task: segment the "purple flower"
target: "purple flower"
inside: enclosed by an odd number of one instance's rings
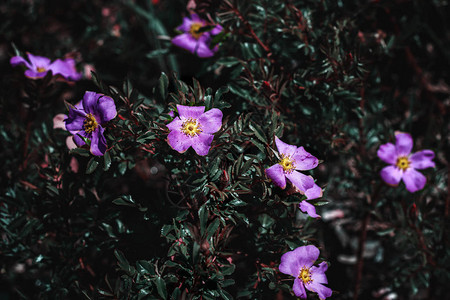
[[[173,121],[166,125],[170,130],[168,137],[168,143],[173,149],[181,153],[185,152],[191,145],[197,154],[203,156],[208,154],[213,138],[214,138],[213,133],[217,132],[221,127],[223,114],[219,109],[214,108],[204,113],[205,107],[203,106],[189,106],[177,105],[179,116],[175,117]]]
[[[275,137],[275,141],[280,157],[279,163],[267,168],[265,171],[268,177],[278,186],[283,189],[286,187],[286,178],[288,178],[291,182],[301,193],[306,195],[308,199],[314,199],[322,196],[322,189],[315,183],[313,178],[296,171],[297,170],[301,170],[299,171],[314,169],[318,164],[318,159],[309,153],[305,151],[303,147],[298,147],[284,143],[277,137]],[[300,208],[303,212],[307,212],[311,217],[315,218],[320,216],[316,214],[314,205],[311,204],[303,200],[300,204]]]
[[[77,146],[81,146],[85,144],[85,142],[80,136],[90,140],[90,150],[92,154],[99,156],[104,155],[107,147],[105,138],[103,134],[105,129],[102,126],[108,121],[114,118],[117,113],[114,101],[113,99],[107,96],[93,92],[87,91],[84,96],[81,102],[69,109],[69,114],[65,122],[66,129],[74,135],[73,138]]]
[[[322,262],[317,267],[313,266],[314,262],[318,259],[320,252],[318,248],[313,245],[299,247],[282,255],[279,270],[283,273],[295,277],[294,281],[293,290],[296,296],[306,300],[307,296],[305,288],[313,292],[317,293],[320,299],[324,299],[331,296],[333,290],[321,284],[326,284],[328,283],[325,272],[328,268],[327,262]]]
[[[184,33],[177,36],[172,39],[172,43],[177,46],[185,49],[198,56],[202,58],[211,57],[217,52],[218,46],[211,47],[212,36],[220,33],[223,29],[221,25],[216,25],[213,29],[205,30],[205,26],[208,26],[207,22],[198,17],[195,13],[189,16],[191,17],[183,17],[183,24],[176,28]]]
[[[436,156],[432,150],[423,150],[410,155],[413,145],[413,140],[410,134],[406,133],[396,132],[396,144],[388,143],[381,145],[377,153],[379,158],[390,165],[382,169],[380,173],[383,180],[389,185],[396,186],[403,180],[407,190],[412,193],[422,189],[426,183],[426,177],[415,169],[423,169],[433,167],[435,167],[435,163],[431,160]]]
[[[25,76],[32,79],[36,79],[45,77],[50,70],[54,76],[59,75],[63,77],[68,80],[77,80],[81,79],[81,74],[76,71],[75,65],[75,61],[72,59],[63,59],[65,60],[58,59],[53,62],[49,59],[45,57],[37,56],[27,53],[28,61],[20,56],[16,56],[11,58],[10,62],[12,66],[25,65],[27,69],[25,72]]]

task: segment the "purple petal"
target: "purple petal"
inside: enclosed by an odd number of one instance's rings
[[[404,181],[406,187],[409,192],[413,193],[419,190],[423,189],[426,183],[426,178],[424,175],[417,171],[412,168],[408,168],[405,172],[403,176],[403,183]]]
[[[99,98],[103,95],[90,91],[86,91],[82,99],[83,107],[86,113],[90,113],[96,115],[98,108],[98,102]]]
[[[100,118],[100,123],[103,124],[106,122],[111,120],[116,117],[117,113],[116,107],[114,101],[111,97],[103,95],[101,95],[98,101],[97,112],[97,113]]]
[[[67,79],[78,80],[82,77],[81,73],[77,73],[75,66],[75,61],[72,59],[68,59],[64,60],[56,59],[49,67],[49,69],[52,70],[54,76],[58,74],[62,76]]]
[[[192,17],[192,15],[191,14],[191,18],[189,17],[184,17],[183,20],[182,24],[176,28],[178,30],[184,32],[189,32],[189,31],[191,27],[192,23],[196,22],[195,21],[191,19]]]
[[[204,112],[205,108],[205,106],[191,106],[177,105],[177,108],[180,118],[184,118],[187,119],[191,118],[195,119],[199,119]]]
[[[198,16],[198,15],[194,13],[195,14],[192,14],[188,17],[194,22],[198,22],[204,24],[205,24],[205,21]]]
[[[173,38],[172,41],[173,44],[181,48],[185,49],[194,54],[197,48],[198,40],[188,33],[184,33]]]
[[[280,271],[286,274],[289,274],[293,276],[298,277],[301,268],[305,267],[310,268],[318,258],[320,253],[319,249],[313,245],[303,246],[299,247],[292,251],[285,253],[281,258],[280,268],[279,266]],[[283,271],[289,270],[289,273]],[[290,266],[289,268],[286,266]]]
[[[306,299],[307,297],[306,291],[303,283],[299,278],[295,278],[293,288],[294,294],[302,299]]]
[[[409,159],[411,163],[411,167],[415,169],[423,169],[433,167],[434,169],[435,163],[431,160],[435,157],[435,153],[431,150],[422,150],[411,155]]]
[[[73,132],[84,130],[84,123],[86,114],[82,111],[71,108],[70,107],[67,119],[65,119],[65,124],[66,130],[67,130],[73,134]]]
[[[217,25],[209,32],[213,35],[216,35],[222,32],[223,31],[223,27],[221,25]]]
[[[310,176],[308,176],[296,171],[294,171],[290,173],[286,173],[285,175],[292,183],[295,186],[303,193],[309,189],[314,187],[314,179]]]
[[[166,125],[171,131],[174,130],[180,131],[182,127],[183,121],[178,117],[177,117],[173,119],[173,121]]]
[[[305,191],[305,195],[306,195],[308,200],[310,200],[322,197],[323,193],[322,189],[316,184],[314,182],[314,186],[311,188]]]
[[[39,72],[29,69],[24,72],[25,76],[31,79],[43,78],[48,72],[49,71]]]
[[[315,206],[311,204],[304,200],[305,201],[303,201],[299,203],[299,207],[302,212],[306,212],[309,216],[313,218],[317,218],[320,217],[316,212]]]
[[[287,144],[282,141],[277,137],[275,137],[275,142],[279,153],[284,155],[285,156],[290,156],[294,155],[297,149],[297,147],[292,145]]]
[[[310,270],[311,274],[311,278],[313,281],[314,282],[318,283],[327,284],[328,283],[327,278],[325,274],[328,268],[328,264],[325,262],[321,262],[318,267],[313,266]]]
[[[283,168],[280,164],[276,164],[266,169],[265,172],[268,178],[272,180],[274,183],[276,185],[283,189],[286,187],[286,180]]]
[[[203,156],[207,155],[211,146],[212,141],[214,137],[214,135],[201,133],[198,136],[190,138],[192,139],[191,143],[193,148],[198,155]]]
[[[397,154],[402,156],[406,156],[410,154],[413,147],[413,140],[410,134],[406,133],[396,133],[396,143],[395,147],[396,147]]]
[[[172,130],[168,135],[168,143],[172,148],[180,153],[184,153],[192,144],[192,138],[187,136],[183,133],[179,131],[175,130]]]
[[[386,163],[394,165],[396,162],[398,156],[397,154],[396,147],[391,143],[387,143],[382,145],[381,145],[377,152],[378,157]]]
[[[32,67],[29,62],[24,59],[23,57],[19,56],[15,56],[10,59],[11,66],[15,66],[23,64],[29,69],[33,68]]]
[[[27,53],[28,57],[29,60],[34,69],[40,68],[44,68],[47,70],[49,67],[51,61],[49,58],[45,57],[32,55],[31,53]]]
[[[317,293],[320,299],[325,299],[331,296],[332,294],[332,290],[329,288],[319,283],[313,281],[310,283],[305,285],[307,289],[313,292]]]
[[[211,49],[209,44],[210,40],[208,33],[204,33],[199,39],[195,49],[194,52],[198,57],[203,58],[213,57],[218,48],[215,48]]]
[[[292,158],[295,160],[295,169],[298,170],[309,170],[315,168],[318,164],[318,159],[306,151],[303,147],[299,147],[295,152]]]
[[[212,134],[216,132],[221,128],[222,124],[223,113],[218,109],[214,108],[202,114],[198,119],[198,120],[202,127],[201,127],[204,133]]]
[[[106,140],[103,134],[104,132],[104,128],[99,125],[96,130],[92,132],[92,136],[90,150],[93,155],[100,156],[104,155],[107,149]]]
[[[86,144],[84,141],[79,135],[85,136],[87,134],[83,131],[81,131],[79,132],[74,134],[73,136],[73,140],[75,144],[79,147],[80,147]]]
[[[394,166],[387,166],[381,170],[380,175],[382,178],[387,184],[395,186],[399,184],[400,180],[402,179],[403,173],[400,169]]]

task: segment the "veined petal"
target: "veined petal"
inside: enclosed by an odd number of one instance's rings
[[[280,164],[276,164],[264,170],[268,178],[272,180],[276,185],[283,189],[286,187],[286,180],[283,168]]]
[[[10,62],[13,67],[14,66],[21,65],[21,64],[25,65],[28,69],[31,69],[32,67],[29,62],[24,59],[23,57],[19,56],[15,56],[10,59]]]
[[[292,145],[287,144],[282,141],[277,137],[275,137],[275,142],[279,153],[284,155],[285,156],[290,156],[294,155],[297,149],[297,147]]]
[[[313,281],[310,283],[305,285],[306,288],[311,291],[317,293],[320,299],[325,299],[331,296],[332,294],[332,290],[329,288],[319,283]]]
[[[411,155],[409,159],[411,163],[411,167],[415,169],[424,169],[432,167],[435,167],[435,163],[431,160],[435,157],[435,153],[431,150],[422,150]]]
[[[301,146],[301,147],[297,148],[292,158],[295,160],[295,169],[298,170],[309,170],[314,168],[317,167],[318,163],[318,159],[314,156],[309,153]]]
[[[191,106],[177,105],[177,109],[181,120],[181,118],[183,118],[187,119],[191,118],[195,119],[199,119],[204,112],[205,108],[205,106]]]
[[[83,111],[71,108],[69,110],[68,116],[65,120],[65,126],[66,130],[67,130],[73,134],[73,132],[84,130],[84,123],[86,115]]]
[[[193,54],[195,54],[195,52],[197,48],[198,40],[188,33],[184,33],[175,37],[172,39],[172,43],[177,46],[187,50]]]
[[[100,156],[104,155],[106,151],[107,147],[106,140],[103,134],[104,130],[102,126],[100,125],[99,124],[95,131],[92,132],[92,136],[91,141],[90,150],[93,155]]]
[[[381,170],[380,175],[382,178],[387,184],[395,186],[398,185],[403,175],[403,171],[398,168],[394,166],[389,166],[385,167]]]
[[[221,128],[223,115],[222,111],[216,108],[214,108],[204,113],[198,118],[198,122],[200,123],[202,127],[201,127],[204,133],[212,134],[216,132]]]
[[[413,147],[413,140],[410,134],[408,133],[403,133],[399,132],[401,133],[396,133],[396,143],[395,147],[396,147],[397,154],[402,156],[406,156],[410,154]]]
[[[199,135],[191,138],[192,139],[191,143],[192,147],[198,155],[203,156],[207,155],[211,146],[214,136],[210,134],[200,133]]]
[[[303,193],[304,193],[309,189],[314,187],[314,180],[312,177],[308,176],[296,171],[294,171],[290,173],[285,173],[285,176]]]
[[[100,123],[103,124],[106,122],[111,120],[116,117],[117,113],[117,112],[114,100],[110,97],[109,96],[101,95],[99,99],[98,100],[97,113],[100,118]]]
[[[323,193],[322,189],[316,184],[314,182],[314,186],[311,188],[305,191],[305,195],[306,195],[308,200],[310,200],[322,197]]]
[[[299,207],[302,212],[306,212],[309,216],[313,218],[317,218],[320,217],[316,212],[315,206],[311,204],[305,200],[299,203]]]
[[[90,91],[86,91],[82,99],[83,107],[86,113],[90,113],[94,115],[97,115],[98,104],[99,98],[103,95]]]
[[[406,187],[409,192],[413,193],[419,190],[423,189],[426,183],[426,178],[424,175],[417,171],[412,168],[409,168],[404,172],[403,177],[403,183],[404,181]]]
[[[398,156],[397,154],[396,147],[391,143],[388,143],[381,145],[377,152],[378,157],[385,162],[389,164],[394,165],[396,162]]]
[[[192,144],[192,139],[180,131],[174,130],[168,134],[168,143],[172,148],[180,153],[184,153]]]
[[[306,299],[307,297],[306,291],[303,283],[299,278],[295,278],[294,281],[293,289],[294,293],[296,296],[301,298],[302,299]]]
[[[182,126],[183,122],[179,117],[175,117],[170,123],[166,125],[171,131],[174,130],[180,131]]]
[[[310,270],[311,274],[311,278],[313,281],[314,282],[318,283],[327,284],[328,283],[327,278],[325,274],[328,268],[328,264],[325,262],[321,262],[318,267],[313,266]]]

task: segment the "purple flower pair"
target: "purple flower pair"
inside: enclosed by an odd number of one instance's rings
[[[90,142],[90,150],[93,155],[102,156],[106,151],[107,147],[106,140],[104,136],[104,129],[102,125],[111,120],[117,115],[115,104],[113,99],[107,96],[93,92],[87,91],[84,96],[81,102],[74,106],[69,108],[69,113],[67,119],[65,119],[65,127],[73,136],[75,144],[79,147],[86,144],[85,139]]]
[[[332,295],[332,290],[329,288],[323,285],[328,283],[325,272],[328,268],[327,262],[320,263],[317,267],[312,265],[318,258],[320,253],[319,249],[313,245],[309,245],[300,247],[299,247],[282,255],[279,270],[283,273],[295,277],[294,281],[293,290],[296,296],[306,300],[307,296],[305,288],[313,292],[317,293],[320,299],[324,299]]]
[[[208,154],[215,132],[219,131],[222,125],[223,114],[219,109],[215,108],[205,112],[205,106],[189,106],[177,105],[177,109],[179,116],[175,117],[173,121],[165,126],[169,127],[168,143],[173,149],[181,153],[185,152],[191,146],[197,154],[203,156]]]
[[[423,189],[426,183],[426,177],[415,169],[423,169],[433,167],[435,167],[435,163],[431,160],[436,156],[432,150],[424,150],[411,154],[411,151],[413,147],[413,140],[410,134],[406,133],[396,132],[396,144],[388,143],[381,145],[377,153],[379,158],[390,165],[382,169],[380,173],[383,180],[389,185],[396,186],[403,180],[407,190],[412,193],[417,191]]]
[[[275,141],[279,155],[279,162],[265,170],[267,176],[278,186],[283,189],[286,187],[286,178],[290,180],[291,182],[301,193],[306,195],[307,199],[314,199],[322,196],[322,189],[315,183],[313,178],[296,171],[297,170],[301,171],[313,169],[318,165],[318,159],[309,153],[302,147],[298,147],[284,143],[277,137],[275,137]],[[304,212],[307,212],[311,217],[316,218],[320,216],[316,214],[315,206],[303,200],[299,205],[300,209]]]
[[[183,48],[196,55],[202,58],[212,57],[218,50],[218,46],[211,45],[212,37],[219,34],[223,30],[222,26],[218,25],[214,26],[211,30],[207,28],[208,25],[206,21],[202,20],[198,15],[193,14],[188,17],[183,17],[183,24],[176,28],[184,33],[177,36],[172,39],[172,43],[177,46]]]
[[[28,69],[24,72],[25,76],[32,79],[36,79],[45,77],[50,70],[52,72],[53,76],[60,75],[66,79],[75,81],[81,79],[82,75],[76,71],[75,63],[75,59],[63,59],[65,60],[58,59],[53,62],[48,58],[33,55],[27,52],[28,61],[24,58],[20,56],[16,56],[11,58],[10,62],[12,66],[23,65]]]

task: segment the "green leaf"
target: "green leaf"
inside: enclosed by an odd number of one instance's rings
[[[95,157],[94,157],[90,159],[87,165],[86,170],[86,174],[90,174],[94,172],[99,164],[99,162],[95,160]]]
[[[205,230],[206,225],[208,217],[208,211],[206,207],[206,202],[205,204],[201,206],[198,212],[200,223],[201,234],[203,235],[203,234]]]
[[[111,157],[109,151],[107,151],[106,153],[105,151],[104,158],[104,165],[103,170],[105,171],[109,170],[109,169],[111,165]]]
[[[165,282],[161,277],[157,276],[156,278],[155,276],[155,282],[157,289],[158,293],[163,299],[167,299],[167,290]]]
[[[227,86],[222,86],[224,87],[220,87],[216,92],[214,96],[214,102],[217,103],[221,101],[223,94],[228,93],[229,91],[229,87]]]
[[[255,135],[259,140],[265,144],[267,144],[267,140],[265,134],[262,130],[260,126],[250,123],[249,126],[249,128],[253,131]]]
[[[112,202],[117,205],[123,205],[127,206],[136,207],[136,204],[130,195],[124,195],[119,198],[114,199]]]
[[[218,218],[217,218],[208,226],[207,231],[207,235],[206,239],[208,239],[216,232],[219,227],[220,223],[220,219]]]
[[[162,100],[165,100],[167,96],[168,92],[168,90],[169,80],[167,76],[163,71],[159,79],[158,89],[158,93]]]

